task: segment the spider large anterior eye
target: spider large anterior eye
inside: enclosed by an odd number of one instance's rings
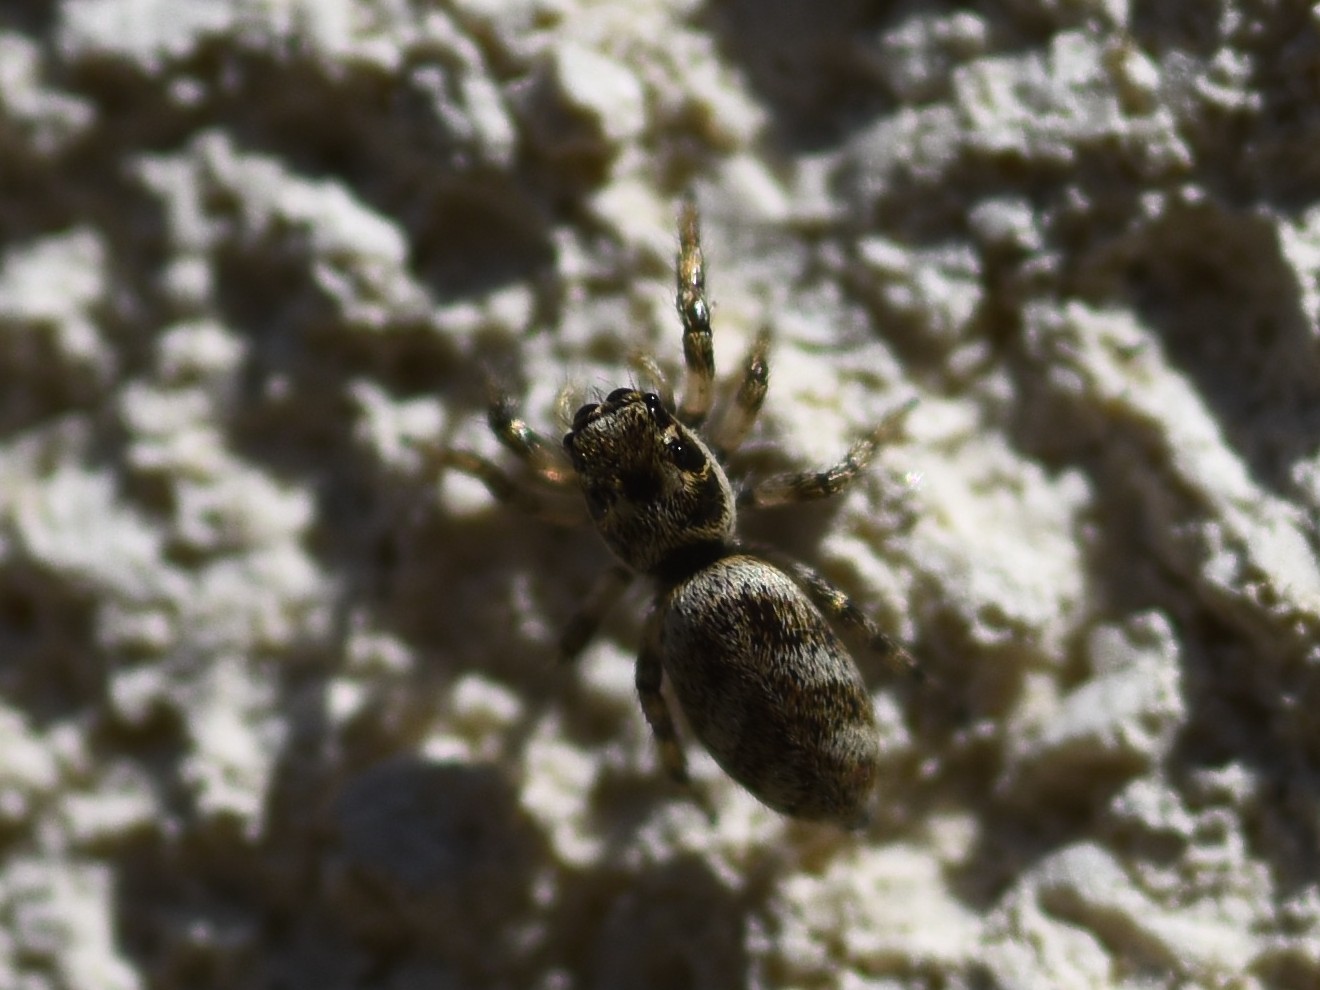
[[[578,431],[585,427],[590,416],[599,408],[598,404],[591,403],[581,406],[574,416],[571,426],[573,431]]]
[[[616,389],[609,393],[606,398],[606,402],[613,404],[621,402],[624,398],[633,393],[633,389],[624,387]]]
[[[645,393],[642,397],[644,404],[655,423],[662,429],[668,427],[671,421],[670,414],[657,394],[653,393]]]
[[[707,460],[702,450],[695,444],[677,437],[667,444],[667,450],[675,466],[680,470],[686,472],[695,472],[701,470],[706,464]]]

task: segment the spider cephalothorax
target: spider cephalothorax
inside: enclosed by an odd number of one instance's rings
[[[646,575],[673,569],[674,559],[706,545],[724,545],[734,534],[735,511],[732,487],[714,455],[694,432],[683,426],[655,394],[620,388],[610,393],[602,403],[583,406],[574,417],[573,426],[563,441],[580,484],[590,516],[610,548],[627,566]]]

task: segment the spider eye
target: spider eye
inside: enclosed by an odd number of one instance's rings
[[[658,395],[654,393],[646,393],[641,397],[647,410],[657,427],[664,429],[668,427],[671,422],[671,416]]]
[[[626,397],[633,393],[633,389],[624,387],[618,388],[609,393],[606,398],[606,403],[615,404],[620,402]]]
[[[667,450],[672,461],[679,470],[690,473],[694,473],[703,469],[707,462],[707,458],[699,446],[681,438],[676,438],[667,443]]]
[[[595,402],[581,406],[574,416],[571,426],[572,430],[576,432],[584,428],[589,418],[599,407]]]

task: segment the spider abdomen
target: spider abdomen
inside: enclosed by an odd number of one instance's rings
[[[822,615],[793,580],[770,563],[746,553],[733,553],[705,566],[671,587],[658,601],[659,648],[664,671],[692,729],[723,770],[769,807],[791,816],[855,826],[865,822],[879,767],[879,739],[873,704],[854,661]]]

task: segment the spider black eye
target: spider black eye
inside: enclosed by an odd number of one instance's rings
[[[659,396],[654,393],[646,393],[642,395],[643,402],[656,425],[662,429],[668,427],[671,421],[670,415]]]
[[[581,406],[574,416],[571,426],[573,431],[577,431],[584,428],[590,416],[599,408],[598,404],[592,403]]]
[[[676,438],[667,444],[667,450],[672,461],[679,470],[686,472],[698,472],[706,466],[707,459],[701,448],[694,443],[680,438]]]
[[[626,397],[633,393],[634,390],[626,387],[613,390],[606,398],[606,403],[615,404],[620,402]]]

